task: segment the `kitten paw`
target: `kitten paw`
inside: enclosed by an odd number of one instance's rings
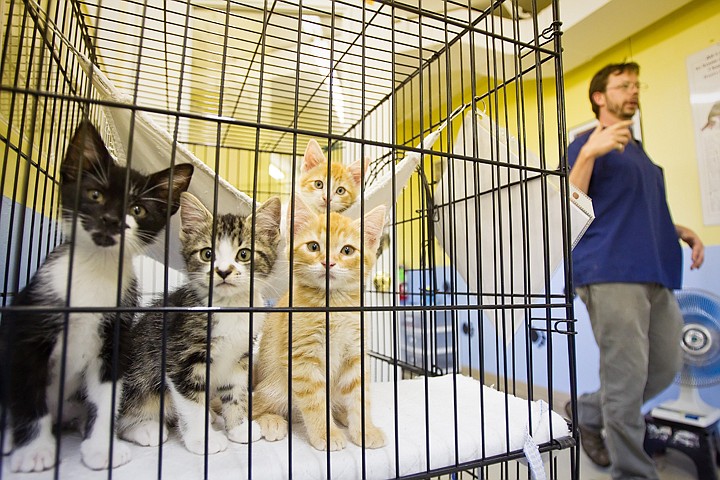
[[[225,435],[210,428],[208,432],[207,445],[208,454],[215,454],[226,450],[229,444],[228,439]],[[200,455],[204,455],[205,451],[205,436],[203,431],[196,434],[184,434],[183,439],[184,443],[188,451]]]
[[[240,424],[240,425],[233,428],[228,432],[228,439],[234,442],[246,444],[247,443],[256,441],[262,438],[262,432],[260,426],[256,421],[252,421],[249,426],[247,419]],[[248,435],[250,429],[250,439]]]
[[[275,441],[283,439],[287,436],[287,421],[281,416],[273,414],[266,414],[256,419],[257,424],[260,426],[262,437],[269,441]]]
[[[316,450],[327,451],[325,450],[334,451],[341,450],[346,447],[347,441],[343,431],[338,428],[337,426],[333,425],[330,430],[330,437],[329,442],[326,437],[326,433],[324,429],[320,432],[314,432],[316,433],[309,432],[309,438],[310,442]]]
[[[10,461],[10,467],[13,472],[38,472],[52,468],[55,464],[56,449],[54,441],[40,440],[36,439],[29,444],[18,448],[13,451]]]
[[[113,442],[112,465],[110,465],[109,450],[109,444],[89,438],[81,443],[80,450],[83,463],[89,468],[95,470],[107,469],[109,467],[116,468],[129,462],[132,456],[128,445],[117,440]]]
[[[374,425],[368,425],[365,430],[365,447],[371,449],[383,447],[386,443],[386,438],[384,432]],[[351,441],[358,446],[362,446],[362,432],[359,428],[357,431],[351,431],[350,434]]]
[[[121,435],[122,438],[142,446],[155,446],[159,445],[159,433],[160,423],[153,420],[148,420],[127,428]],[[164,427],[162,433],[162,443],[166,442],[168,438],[168,429]]]

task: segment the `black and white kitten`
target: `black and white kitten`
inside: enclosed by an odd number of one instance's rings
[[[208,431],[207,448],[209,455],[225,450],[229,440],[242,443],[260,438],[260,428],[248,426],[249,357],[255,338],[263,327],[264,313],[253,313],[251,324],[248,311],[221,311],[211,314],[211,335],[209,347],[207,342],[209,313],[200,311],[168,312],[164,321],[162,312],[149,312],[138,319],[132,330],[133,356],[129,367],[119,415],[119,436],[144,446],[159,445],[162,426],[162,442],[168,438],[167,428],[161,424],[160,399],[163,393],[165,401],[164,420],[177,424],[184,444],[191,453],[205,454],[205,426],[212,412],[206,402],[206,390],[212,400],[220,400],[227,435],[210,427]],[[167,306],[188,308],[209,306],[210,285],[212,285],[212,307],[233,307],[264,306],[261,287],[275,267],[280,239],[281,203],[277,197],[270,198],[257,209],[254,216],[223,215],[215,219],[202,203],[189,193],[182,193],[180,210],[182,254],[186,264],[187,282],[168,295]],[[154,304],[161,307],[165,302],[159,298]],[[163,377],[162,362],[164,356],[166,369]],[[163,335],[167,343],[163,352]],[[206,374],[209,362],[210,379]]]
[[[52,429],[78,415],[78,406],[84,413],[84,439],[81,444],[82,461],[91,469],[115,467],[128,462],[131,456],[128,445],[115,440],[110,460],[111,421],[114,416],[112,391],[114,382],[117,401],[122,390],[122,377],[128,361],[129,333],[134,313],[93,312],[92,308],[118,307],[134,308],[139,305],[137,282],[132,262],[166,225],[167,212],[175,213],[179,207],[179,195],[188,188],[193,171],[193,165],[183,164],[147,176],[116,164],[94,126],[83,120],[72,138],[61,166],[62,221],[67,240],[51,252],[29,283],[14,299],[13,307],[51,307],[45,311],[19,308],[6,312],[0,324],[0,356],[2,362],[3,402],[8,408],[12,437],[11,470],[17,472],[41,471],[53,467],[56,461],[56,443]],[[66,314],[52,310],[67,305],[72,308],[85,307],[89,310]],[[63,406],[63,422],[57,422],[58,400]],[[129,175],[129,190],[125,196],[125,184]],[[74,242],[71,234],[76,219]],[[61,384],[64,396],[59,399]],[[121,236],[125,237],[121,252]],[[61,379],[64,358],[64,375]]]

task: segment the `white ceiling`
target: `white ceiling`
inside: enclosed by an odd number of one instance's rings
[[[159,123],[172,131],[177,110],[188,115],[182,119],[180,138],[190,142],[217,144],[217,129],[210,122],[199,122],[196,117],[229,120],[219,142],[235,146],[254,146],[258,122],[264,126],[260,149],[288,152],[293,130],[343,135],[402,85],[415,83],[409,91],[423,89],[423,95],[398,98],[396,104],[410,104],[410,113],[429,110],[426,101],[447,103],[442,91],[465,92],[475,77],[491,76],[496,84],[537,77],[534,68],[544,76],[554,76],[553,36],[540,34],[552,26],[553,12],[548,0],[520,0],[515,6],[508,0],[502,4],[488,0],[335,0],[303,0],[301,13],[295,0],[179,0],[79,0],[101,68],[120,89],[136,95],[138,105],[169,114],[157,113]],[[559,0],[564,68],[568,72],[691,1],[687,0]],[[474,87],[478,93],[493,87],[486,82]],[[534,18],[527,18],[533,6],[542,8]],[[472,23],[473,37],[465,30]]]
[[[562,24],[563,64],[565,73],[583,64],[612,46],[624,40],[691,2],[693,0],[560,0],[559,7]]]

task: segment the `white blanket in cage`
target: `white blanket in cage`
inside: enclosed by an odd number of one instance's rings
[[[271,480],[292,478],[296,480],[343,479],[384,479],[419,473],[523,449],[528,429],[536,445],[569,436],[567,423],[561,416],[544,408],[539,401],[531,402],[492,389],[467,376],[447,376],[398,381],[396,397],[393,382],[372,383],[372,410],[374,421],[387,434],[388,442],[384,448],[364,451],[350,442],[344,450],[329,453],[330,477],[327,473],[328,454],[310,446],[299,426],[295,427],[292,438],[292,458],[289,451],[290,442],[287,438],[279,442],[255,441],[251,453],[247,445],[231,443],[229,449],[208,458],[209,479],[247,479],[250,467],[254,479]],[[162,478],[177,480],[203,478],[204,458],[186,451],[174,431],[162,449]],[[115,480],[135,480],[158,477],[158,447],[143,447],[132,445],[133,459],[127,464],[112,471]],[[107,472],[93,472],[81,464],[79,448],[80,437],[76,434],[66,434],[63,439],[59,477],[63,479],[107,479]],[[8,469],[9,462],[5,461],[1,478],[48,479],[53,477],[53,472],[11,475]]]

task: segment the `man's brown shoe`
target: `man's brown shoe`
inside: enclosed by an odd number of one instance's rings
[[[592,462],[601,467],[606,467],[611,464],[610,457],[603,438],[601,432],[584,426],[578,420],[578,427],[580,434],[580,441],[583,449]],[[571,402],[565,403],[565,411],[569,419],[572,420],[572,413]]]

